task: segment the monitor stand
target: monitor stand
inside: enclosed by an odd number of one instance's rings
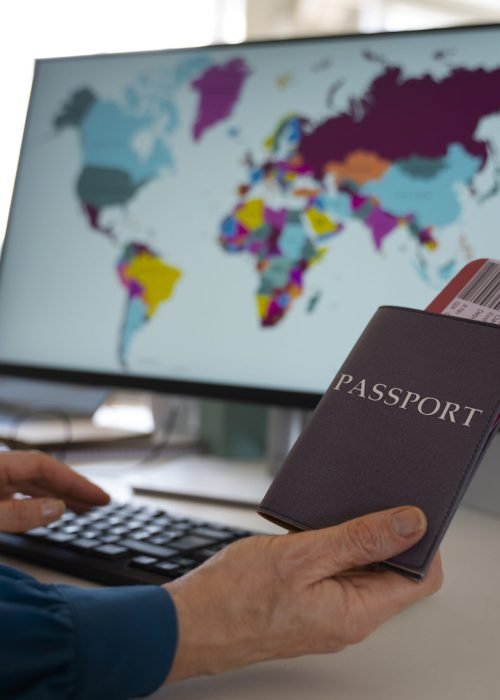
[[[140,472],[132,479],[131,484],[135,493],[143,495],[153,495],[228,505],[249,507],[255,509],[263,498],[283,460],[304,426],[308,418],[308,412],[293,409],[269,408],[267,424],[267,446],[266,453],[261,460],[226,459],[205,454],[187,454],[154,464],[144,465]],[[162,418],[164,424],[168,424],[168,398]],[[157,408],[157,416],[162,415]]]
[[[161,447],[166,451],[171,447],[177,446],[194,447],[198,444],[199,418],[197,400],[171,395],[156,394],[151,392],[130,392],[119,391],[110,395],[107,401],[98,408],[93,417],[93,421],[97,426],[118,430],[136,432],[143,435],[147,439],[142,441],[146,447],[159,449],[152,451],[152,456],[161,453]]]
[[[273,407],[268,410],[268,421],[266,458],[267,468],[270,474],[274,476],[280,468],[285,458],[302,431],[309,419],[311,412],[299,409],[293,409],[277,408]]]

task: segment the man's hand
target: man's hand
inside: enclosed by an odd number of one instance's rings
[[[175,601],[179,623],[179,644],[169,682],[192,676],[217,673],[267,659],[337,651],[362,640],[387,619],[416,601],[437,591],[442,583],[442,571],[438,554],[423,583],[416,583],[392,572],[369,571],[358,568],[392,557],[414,545],[424,534],[426,523],[423,512],[416,508],[406,507],[372,514],[331,528],[283,536],[256,536],[237,542],[221,552],[198,569],[165,586]]]
[[[109,502],[109,496],[97,486],[59,462],[45,454],[34,451],[32,452],[10,452],[0,453],[0,531],[17,532],[25,531],[51,522],[59,518],[63,513],[66,505],[77,512],[83,512],[92,506],[104,505]],[[33,497],[28,499],[11,498],[16,492]]]

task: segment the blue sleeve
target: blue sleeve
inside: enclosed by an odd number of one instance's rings
[[[161,586],[136,586],[96,589],[82,589],[70,586],[41,584],[32,578],[5,566],[0,566],[0,698],[15,698],[19,700],[120,700],[145,696],[155,691],[165,680],[171,668],[177,642],[177,617],[172,599]]]

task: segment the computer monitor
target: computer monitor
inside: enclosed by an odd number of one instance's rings
[[[423,308],[465,262],[478,257],[500,258],[500,26],[284,41],[182,50],[37,60],[31,98],[0,272],[0,372],[27,376],[313,407],[377,307],[383,303]]]

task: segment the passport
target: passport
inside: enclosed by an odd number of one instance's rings
[[[500,411],[500,327],[492,323],[440,313],[397,307],[385,306],[378,309],[333,380],[305,428],[291,450],[258,509],[262,516],[290,530],[302,530],[326,527],[373,512],[404,505],[418,505],[427,515],[428,527],[423,539],[411,548],[380,565],[418,580],[424,577],[460,502],[497,428]],[[465,280],[468,284],[482,266],[477,266]],[[446,300],[447,307],[462,287],[458,288]],[[500,266],[496,263],[500,282]]]

